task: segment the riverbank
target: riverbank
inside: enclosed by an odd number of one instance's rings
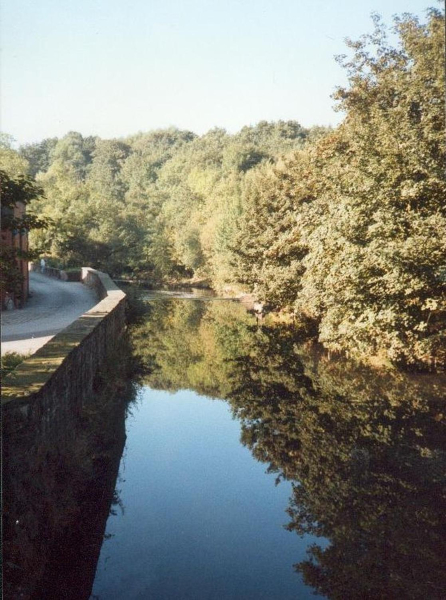
[[[92,392],[75,413],[67,412],[49,415],[42,411],[34,423],[18,418],[22,410],[19,406],[14,420],[8,412],[3,424],[3,559],[3,592],[5,600],[44,598],[48,600],[76,600],[90,598],[98,558],[103,541],[106,523],[111,509],[119,500],[115,490],[119,466],[126,438],[125,420],[129,405],[136,400],[137,388],[133,378],[134,368],[128,339],[125,334],[95,375]],[[47,421],[58,417],[59,436],[50,431]]]

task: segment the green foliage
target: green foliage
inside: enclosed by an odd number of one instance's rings
[[[237,257],[235,261],[239,281],[248,285],[260,299],[275,307],[280,307],[292,304],[299,290],[302,271],[302,260],[305,254],[305,248],[302,244],[301,235],[296,226],[296,212],[301,204],[307,200],[308,190],[304,190],[304,197],[299,197],[298,179],[305,176],[297,154],[295,159],[282,161],[276,165],[267,165],[255,171],[251,176],[246,178],[243,197],[244,210],[239,222],[239,226],[235,242],[234,252]]]
[[[444,18],[434,11],[425,27],[409,16],[395,22],[403,46],[397,50],[388,47],[382,23],[375,17],[376,32],[349,46],[355,51],[352,60],[345,63],[350,79],[350,87],[337,93],[341,108],[348,114],[345,122],[332,138],[332,148],[323,142],[324,163],[322,169],[324,185],[313,209],[313,216],[324,213],[325,219],[307,235],[309,252],[303,263],[306,269],[295,305],[298,310],[313,312],[320,320],[320,339],[331,350],[347,350],[353,355],[381,354],[393,362],[420,365],[444,361],[444,270],[446,216],[444,200],[446,193],[444,174],[445,159],[443,138],[444,124],[444,56],[442,52]]]
[[[42,195],[42,189],[35,185],[32,180],[22,175],[15,177],[11,177],[5,170],[0,170],[1,200],[1,206],[5,209],[13,209],[17,203],[21,203],[25,205]],[[11,229],[13,227],[19,228],[20,223],[12,215],[5,212],[2,222],[2,227]]]
[[[296,312],[313,318],[319,324],[319,340],[332,351],[343,351],[359,358],[377,356],[383,361],[422,367],[440,367],[446,359],[444,325],[446,311],[444,269],[446,217],[445,208],[446,186],[444,176],[445,158],[443,134],[445,127],[444,94],[444,16],[432,10],[426,26],[409,16],[396,20],[395,27],[402,43],[398,49],[388,46],[385,27],[375,16],[375,33],[348,44],[353,52],[352,59],[340,58],[349,75],[349,87],[338,90],[335,96],[347,117],[341,126],[276,167],[255,171],[244,198],[244,211],[238,236],[238,275],[264,300],[275,306],[291,305]]]
[[[25,355],[14,352],[6,352],[1,354],[1,379],[7,375],[11,372],[30,355]]]
[[[134,332],[134,349],[146,371],[145,382],[154,388],[172,390],[188,388],[209,396],[226,399],[241,425],[241,439],[257,460],[266,464],[278,483],[286,478],[294,484],[287,512],[290,518],[287,529],[300,535],[309,534],[323,539],[309,548],[308,556],[294,567],[318,593],[334,599],[429,598],[440,600],[446,583],[443,565],[446,549],[444,536],[446,499],[444,485],[445,455],[444,376],[406,375],[361,367],[343,359],[327,360],[318,347],[303,344],[292,327],[273,327],[265,321],[260,328],[238,303],[174,300],[150,302],[150,315]]]
[[[215,286],[220,289],[235,282],[235,273],[232,267],[232,249],[238,226],[238,220],[242,212],[242,192],[245,175],[259,164],[269,161],[278,154],[302,146],[308,132],[295,122],[268,123],[264,121],[255,126],[243,128],[238,134],[231,136],[221,129],[214,129],[185,147],[166,164],[160,174],[158,185],[165,192],[166,200],[163,205],[164,223],[171,225],[165,231],[166,237],[172,241],[174,250],[173,256],[176,261],[195,273],[209,277]]]
[[[57,145],[58,139],[56,138],[47,138],[40,142],[26,145],[20,148],[19,153],[24,159],[26,159],[29,165],[29,173],[33,178],[40,172],[46,172],[48,169],[51,163],[52,152]]]
[[[74,175],[77,181],[83,180],[87,174],[88,168],[92,161],[92,156],[96,143],[96,138],[91,136],[84,138],[80,133],[74,132],[69,132],[66,136],[58,141],[51,154],[51,164],[55,164],[63,165],[68,168]]]
[[[128,274],[159,283],[187,277],[205,279],[217,290],[250,291],[273,309],[286,309],[314,323],[320,341],[332,352],[343,352],[362,360],[372,357],[384,363],[436,369],[445,363],[445,215],[444,86],[444,15],[431,9],[425,25],[409,15],[395,19],[394,28],[400,43],[392,48],[381,20],[374,15],[375,31],[357,41],[346,41],[351,56],[338,58],[347,71],[348,85],[336,91],[337,106],[346,116],[339,128],[303,128],[297,121],[261,122],[232,135],[218,127],[201,136],[172,128],[139,134],[123,140],[99,140],[72,132],[60,140],[50,140],[22,149],[47,198],[31,202],[30,211],[53,218],[50,230],[32,234],[33,245],[66,266],[83,263],[117,275]],[[18,171],[28,168],[23,158],[15,156],[6,137],[0,155]]]
[[[29,158],[32,171],[45,189],[46,200],[34,203],[32,208],[36,213],[51,214],[55,224],[47,233],[33,235],[33,244],[65,266],[82,263],[104,269],[115,274],[128,272],[155,279],[192,275],[210,277],[216,286],[221,287],[235,279],[231,264],[232,254],[231,246],[237,229],[237,221],[242,211],[241,192],[245,173],[280,152],[301,146],[308,132],[295,122],[261,123],[254,127],[246,127],[238,134],[231,136],[221,129],[216,129],[199,138],[190,132],[173,129],[155,131],[130,137],[123,141],[85,138],[73,131],[59,141],[50,140],[20,149],[21,153]]]
[[[13,235],[18,232],[27,233],[31,230],[38,230],[47,227],[48,222],[41,218],[25,213],[19,216],[15,213],[15,207],[21,205],[25,206],[42,195],[42,190],[28,178],[22,175],[11,177],[5,170],[0,170],[1,210],[1,225],[2,231],[8,231]],[[8,293],[20,295],[23,276],[19,266],[18,259],[29,260],[36,258],[36,253],[18,247],[2,244],[0,250],[0,281],[2,290]]]
[[[29,175],[30,167],[29,162],[11,147],[14,141],[13,137],[4,133],[0,133],[0,169],[8,174],[11,178],[26,177]]]

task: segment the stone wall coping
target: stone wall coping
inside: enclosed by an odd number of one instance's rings
[[[126,299],[126,295],[111,279],[108,275],[90,268],[82,268],[82,281],[96,289],[98,296],[102,298],[97,304],[60,332],[4,378],[2,388],[2,406],[14,400],[26,399],[40,391],[63,364],[69,355],[79,347],[82,342],[92,335],[96,327]]]
[[[125,296],[125,293],[116,285],[108,274],[94,269],[89,267],[82,267],[81,272],[81,279],[83,283],[88,279],[88,274],[92,274],[98,278],[103,289],[108,293],[114,292],[118,292]]]

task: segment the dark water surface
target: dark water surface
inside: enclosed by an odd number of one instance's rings
[[[143,380],[136,401],[131,382],[121,401],[87,405],[77,424],[74,447],[55,449],[39,435],[20,427],[8,441],[4,479],[7,506],[4,535],[7,562],[5,598],[127,600],[305,599],[319,596],[335,600],[443,600],[446,596],[446,413],[444,376],[385,373],[326,357],[296,336],[296,329],[264,320],[259,324],[240,304],[206,297],[201,300],[151,294],[148,317],[133,331],[134,352],[142,366]]]

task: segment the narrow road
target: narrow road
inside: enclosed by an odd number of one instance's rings
[[[31,297],[23,309],[2,312],[1,350],[3,354],[7,352],[16,352],[20,354],[26,354],[34,352],[48,341],[57,333],[62,330],[97,303],[97,298],[93,291],[81,283],[75,282],[65,282],[45,276],[36,272],[30,272],[30,289]]]

